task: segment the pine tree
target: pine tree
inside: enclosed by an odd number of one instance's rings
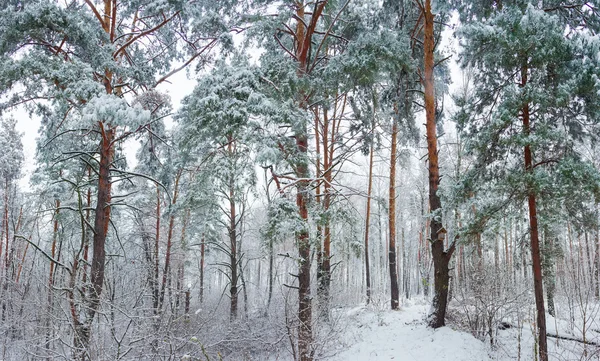
[[[597,173],[580,155],[578,146],[585,139],[596,137],[600,115],[597,104],[598,84],[592,80],[598,73],[598,40],[571,27],[573,21],[582,22],[589,13],[577,7],[549,2],[535,5],[515,1],[515,3],[499,3],[475,15],[463,8],[463,20],[475,19],[460,32],[463,42],[463,64],[471,66],[475,73],[475,93],[473,98],[459,100],[463,110],[457,116],[460,131],[470,138],[467,146],[470,153],[476,155],[476,165],[467,176],[465,183],[470,192],[481,189],[496,190],[505,198],[498,201],[502,204],[509,202],[526,202],[528,206],[530,242],[531,247],[540,359],[548,361],[540,236],[540,209],[550,211],[549,207],[539,207],[547,194],[564,201],[563,205],[568,212],[570,201],[566,191],[593,192],[597,190]],[[501,210],[503,206],[496,203],[483,212],[483,219]],[[590,183],[583,182],[583,177],[594,181]]]
[[[222,39],[227,44],[230,25],[217,20],[216,14],[222,15],[222,19],[236,20],[236,16],[224,16],[232,7],[203,2],[154,2],[150,4],[105,0],[98,6],[92,1],[74,1],[64,6],[55,2],[31,0],[12,4],[0,10],[0,50],[3,66],[0,70],[0,81],[2,93],[21,87],[23,91],[14,93],[2,107],[24,104],[49,121],[44,124],[47,143],[59,144],[73,134],[85,137],[87,144],[96,144],[96,148],[68,150],[59,146],[54,148],[67,159],[76,158],[90,165],[97,177],[90,283],[83,312],[72,312],[75,331],[76,359],[90,359],[89,347],[93,321],[99,307],[105,279],[106,246],[111,218],[112,185],[116,182],[114,170],[119,168],[115,154],[120,143],[132,134],[142,131],[155,120],[153,113],[133,104],[134,98],[139,98],[196,59],[204,55]],[[174,60],[182,60],[183,66],[170,66]],[[121,179],[125,174],[122,170],[116,174]],[[43,106],[33,100],[46,100]],[[72,157],[64,156],[71,151]]]
[[[261,85],[254,69],[236,56],[232,65],[227,65],[224,61],[219,63],[210,74],[201,79],[191,95],[184,99],[183,106],[178,116],[179,124],[177,131],[180,147],[185,154],[200,154],[200,161],[194,165],[202,169],[213,182],[213,186],[210,190],[215,192],[224,218],[221,223],[227,230],[229,244],[218,246],[226,255],[228,259],[226,265],[229,281],[230,317],[233,321],[238,316],[238,299],[241,265],[243,254],[239,246],[241,242],[241,224],[246,217],[247,195],[255,187],[256,178],[252,164],[251,152],[259,144],[260,130],[260,116],[268,113],[273,110],[267,100],[261,93]]]

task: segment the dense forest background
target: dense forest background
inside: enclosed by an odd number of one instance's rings
[[[269,359],[318,360],[334,355],[344,324],[343,309],[362,304],[374,310],[398,309],[412,299],[432,304],[424,322],[434,330],[448,324],[494,346],[499,328],[530,326],[534,337],[533,354],[543,361],[555,358],[557,343],[549,350],[547,337],[571,339],[577,346],[575,359],[597,359],[600,322],[600,34],[600,10],[596,2],[562,1],[302,0],[189,1],[2,0],[0,10],[0,337],[3,360],[158,360],[262,360]],[[18,126],[39,124],[34,171],[24,172],[25,155]],[[545,324],[547,319],[563,321],[570,337]],[[193,87],[177,82],[184,73],[193,79]],[[171,100],[170,93],[185,96],[180,104]]]

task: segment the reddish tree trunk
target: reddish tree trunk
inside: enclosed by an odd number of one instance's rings
[[[540,361],[548,361],[547,342],[547,336],[542,273],[542,265],[539,241],[539,235],[535,191],[531,182],[533,180],[528,180],[528,201],[529,215],[530,237],[532,257],[532,268],[534,280],[534,290],[537,313],[537,323]],[[530,111],[528,103],[523,106],[522,111],[523,133],[526,138],[530,135]],[[531,148],[528,143],[524,148],[524,155],[525,169],[528,175],[533,177],[533,164]],[[521,86],[525,87],[528,80],[528,68],[526,64],[521,71]]]
[[[298,339],[298,350],[300,361],[313,361],[312,308],[311,283],[310,270],[311,266],[310,253],[310,243],[308,229],[308,206],[310,190],[308,178],[310,176],[307,159],[308,155],[308,132],[306,124],[302,126],[297,126],[294,136],[299,159],[296,163],[296,176],[299,180],[296,187],[296,203],[299,215],[303,222],[304,228],[296,233],[296,243],[299,253],[298,294],[299,299],[298,318],[299,322]],[[297,73],[299,77],[303,77],[308,70],[309,58],[309,51],[311,47],[312,38],[318,21],[322,14],[324,8],[328,1],[326,0],[316,4],[308,25],[304,22],[305,17],[304,2],[296,2],[296,15],[299,21],[297,21],[295,39],[297,43],[296,49]],[[302,109],[307,109],[307,96],[301,92],[299,96],[298,106]]]
[[[446,252],[444,245],[444,234],[440,232],[442,228],[441,201],[438,194],[439,178],[438,152],[437,145],[434,84],[434,50],[435,46],[434,31],[434,16],[431,11],[431,0],[426,0],[425,5],[425,11],[423,15],[425,23],[424,28],[424,92],[426,116],[426,129],[428,156],[429,194],[429,209],[432,216],[430,220],[430,237],[432,256],[434,268],[434,296],[432,302],[432,312],[429,316],[429,326],[435,328],[445,326],[445,318],[448,299],[449,281],[449,264],[454,248],[454,242]]]
[[[322,256],[322,260],[320,270],[320,281],[319,290],[324,301],[325,315],[329,315],[327,311],[330,294],[331,270],[331,233],[330,220],[326,216],[325,225],[323,229],[324,234]],[[323,130],[322,134],[323,142],[323,160],[324,196],[323,209],[327,212],[331,205],[331,181],[332,177],[331,168],[333,148],[330,149],[329,141],[330,121],[327,109],[323,110]]]
[[[114,147],[113,142],[115,135],[115,129],[99,121],[99,126],[102,137],[100,145],[100,153],[98,189],[94,228],[93,247],[93,253],[91,263],[91,287],[89,290],[87,298],[87,314],[84,322],[80,324],[76,321],[76,347],[79,349],[77,358],[86,360],[89,356],[88,351],[92,323],[99,306],[103,287],[105,272],[105,244],[109,226],[111,209],[110,205],[111,199],[111,186],[110,167],[112,163],[114,155]]]

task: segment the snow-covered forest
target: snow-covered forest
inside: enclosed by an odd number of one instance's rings
[[[1,0],[0,13],[0,360],[281,360],[308,361],[421,360],[600,360],[600,5],[595,1],[521,0]],[[26,140],[37,137],[34,150]]]

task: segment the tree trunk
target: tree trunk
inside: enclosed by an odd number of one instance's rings
[[[390,158],[390,169],[389,192],[389,243],[388,247],[389,267],[391,286],[391,309],[396,311],[399,307],[399,297],[398,278],[396,264],[396,230],[395,221],[396,215],[395,206],[396,196],[395,191],[396,169],[397,136],[398,130],[397,119],[393,118],[391,151]]]
[[[373,144],[370,145],[369,160],[369,166],[368,185],[366,205],[365,228],[365,233],[364,244],[365,250],[364,254],[365,258],[365,268],[366,290],[366,302],[368,305],[371,301],[371,282],[370,271],[369,248],[369,240],[370,218],[371,199],[372,191],[373,166],[374,150],[374,146]]]
[[[312,308],[311,283],[310,271],[311,267],[310,253],[310,242],[308,230],[308,206],[310,191],[310,184],[307,179],[310,175],[308,164],[308,133],[307,126],[305,123],[297,126],[294,134],[298,159],[295,163],[295,175],[299,179],[296,186],[296,203],[303,228],[295,233],[299,256],[298,289],[299,304],[298,311],[299,328],[298,333],[298,353],[301,361],[313,361]],[[315,4],[309,23],[304,22],[305,18],[304,1],[296,2],[296,16],[299,20],[296,25],[295,40],[297,44],[295,56],[297,61],[297,73],[300,78],[307,74],[309,59],[309,51],[311,47],[312,38],[318,21],[322,14],[324,8],[328,1],[326,0]],[[298,95],[298,105],[300,109],[307,109],[307,96],[301,91]]]
[[[200,254],[201,252],[200,259],[200,290],[199,299],[200,303],[203,303],[204,299],[204,274],[205,252],[205,245],[206,241],[205,239],[205,235],[203,232],[200,248],[201,246]]]
[[[238,298],[237,280],[238,280],[237,239],[236,210],[234,180],[232,176],[229,181],[229,200],[230,210],[229,219],[230,223],[229,226],[230,258],[230,262],[229,266],[231,274],[230,285],[230,320],[234,320],[237,318]],[[231,141],[229,144],[231,150]]]
[[[594,268],[594,293],[596,300],[600,300],[600,242],[600,231],[598,223],[596,226],[595,235]],[[598,220],[598,216],[596,219]]]
[[[439,178],[439,173],[436,126],[434,83],[433,73],[434,69],[434,49],[435,45],[434,32],[434,16],[431,11],[431,0],[426,0],[424,18],[425,22],[424,29],[425,33],[424,40],[424,82],[428,160],[429,188],[429,208],[432,215],[430,221],[430,237],[432,256],[434,268],[434,295],[432,303],[432,312],[429,316],[429,327],[438,328],[444,326],[448,298],[449,280],[449,264],[454,248],[454,241],[447,251],[444,251],[444,234],[442,225],[441,202],[438,194]]]
[[[264,315],[267,316],[270,306],[272,298],[273,290],[273,280],[274,274],[273,276],[274,266],[274,246],[273,237],[269,237],[268,242],[269,259],[268,282],[268,297],[265,311]],[[271,197],[269,192],[269,188],[267,185],[266,190],[267,204],[270,205],[271,203]],[[264,172],[265,179],[265,183],[268,184],[267,168]]]
[[[532,180],[528,181],[528,199],[529,217],[530,235],[532,258],[532,267],[534,282],[534,289],[537,314],[537,323],[539,343],[539,351],[540,361],[548,361],[546,324],[544,298],[542,272],[542,266],[540,250],[537,213],[536,196],[533,185],[531,184]],[[522,111],[523,133],[526,138],[530,135],[530,114],[529,105],[528,103],[523,106]],[[524,154],[525,170],[529,176],[533,176],[533,164],[531,148],[528,143],[524,148]],[[521,71],[522,88],[526,86],[528,77],[528,68],[525,64]]]
[[[155,241],[154,246],[154,276],[152,282],[153,309],[156,316],[159,312],[159,307],[160,303],[159,298],[160,293],[159,286],[159,257],[160,235],[161,211],[161,202],[160,189],[158,184],[156,184],[156,196],[157,200],[156,209]]]
[[[299,286],[299,308],[298,312],[299,320],[298,346],[301,361],[312,361],[312,309],[311,302],[312,300],[310,282],[310,243],[308,231],[308,209],[307,204],[309,196],[309,183],[306,181],[298,181],[296,203],[305,228],[297,232],[296,236],[299,255],[299,272],[298,276]],[[307,149],[307,139],[306,135],[298,134],[296,137],[296,145],[302,155],[306,157]],[[297,167],[298,177],[306,179],[309,175],[307,164],[301,160],[301,164]]]
[[[113,142],[115,135],[115,129],[99,121],[99,126],[101,133],[99,172],[97,200],[95,215],[93,246],[93,253],[91,263],[91,284],[86,301],[87,301],[87,309],[85,321],[79,325],[76,325],[77,340],[76,345],[78,349],[78,358],[84,360],[89,359],[89,345],[93,320],[100,304],[100,299],[103,289],[105,269],[105,246],[110,220],[111,208],[110,204],[111,200],[111,185],[110,168],[113,161],[114,153],[114,146]]]
[[[5,195],[4,193],[5,198],[4,201],[5,205],[4,214],[5,234],[4,232],[5,240],[5,264],[4,262],[6,275],[7,275],[9,266],[9,209],[9,197],[10,187],[8,179],[6,179],[5,188]]]
[[[53,304],[53,300],[54,274],[54,270],[55,266],[53,261],[51,261],[50,266],[48,282],[48,293],[47,298],[48,306],[48,313],[46,339],[46,350],[50,351],[51,343],[50,341],[52,336],[52,326]],[[60,207],[60,200],[56,199],[55,204],[56,209],[54,215],[53,236],[51,250],[51,256],[53,260],[55,259],[57,238],[58,238],[59,221]]]
[[[544,238],[545,242],[543,264],[544,286],[545,284],[546,289],[548,308],[548,313],[554,317],[555,317],[555,308],[554,297],[556,286],[556,273],[554,268],[555,244],[554,235],[550,233],[547,229],[544,230],[545,236]]]
[[[167,244],[165,254],[165,262],[163,271],[161,288],[160,293],[160,297],[158,307],[158,311],[161,312],[164,302],[164,297],[167,284],[171,279],[170,275],[171,257],[172,242],[175,218],[174,208],[177,202],[178,194],[179,183],[183,170],[179,169],[176,175],[173,194],[171,205],[169,210],[170,214],[167,235]]]

